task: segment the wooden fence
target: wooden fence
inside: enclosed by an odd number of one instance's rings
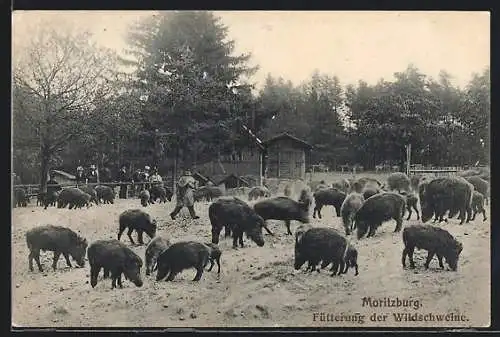
[[[13,185],[13,192],[17,188],[23,188],[28,196],[31,197],[37,196],[40,190],[40,184],[19,184],[17,185]],[[116,182],[111,182],[105,183],[101,182],[101,183],[75,184],[77,183],[62,183],[58,185],[63,188],[68,187],[91,186],[96,186],[100,185],[113,187],[113,190],[117,186],[121,185],[124,183]],[[129,197],[138,186],[151,185],[151,182],[138,182],[136,183],[126,183],[128,186],[127,194],[128,192]],[[163,181],[163,186],[173,191],[173,184],[171,185]]]

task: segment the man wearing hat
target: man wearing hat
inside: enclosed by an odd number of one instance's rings
[[[150,175],[150,166],[146,165],[144,168],[142,179],[144,180],[142,181],[146,183],[142,186],[146,189],[148,189],[150,188],[149,184],[147,184],[148,181],[149,183]]]
[[[170,215],[173,220],[175,220],[175,216],[179,213],[181,209],[185,206],[189,209],[190,214],[193,219],[199,219],[199,216],[196,215],[194,208],[194,202],[193,191],[196,187],[196,180],[192,176],[190,170],[185,170],[183,175],[179,179],[177,184],[176,199],[176,206]]]
[[[157,167],[154,167],[152,171],[152,173],[149,180],[151,182],[151,186],[160,185],[162,185],[162,177],[159,175]]]
[[[85,183],[85,180],[84,169],[80,164],[76,169],[76,181],[77,185]]]
[[[55,174],[52,170],[49,174],[49,179],[46,184],[46,191],[44,209],[47,209],[48,205],[49,205],[56,202],[58,193],[62,188],[59,183],[55,180]]]
[[[123,165],[119,171],[117,179],[120,183],[119,198],[122,199],[126,199],[127,197],[127,190],[129,179],[130,181],[125,165]]]
[[[94,164],[93,164],[91,165],[90,166],[90,171],[87,176],[86,183],[97,183],[98,181],[98,173]]]

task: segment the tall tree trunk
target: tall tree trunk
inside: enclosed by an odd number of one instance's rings
[[[42,192],[46,192],[47,190],[47,178],[49,170],[49,167],[50,155],[44,151],[42,151],[41,155],[41,159],[40,174],[41,172],[40,181],[40,191]]]

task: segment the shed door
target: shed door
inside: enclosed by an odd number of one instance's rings
[[[294,165],[295,157],[294,152],[290,151],[283,151],[280,155],[280,166],[279,170],[280,174],[279,176],[282,178],[288,178],[292,177]]]

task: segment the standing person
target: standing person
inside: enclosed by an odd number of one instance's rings
[[[152,175],[150,177],[149,181],[151,182],[151,186],[160,185],[162,184],[162,177],[160,176],[156,167],[154,167],[152,171]]]
[[[47,209],[48,205],[53,204],[57,201],[57,194],[62,188],[59,183],[55,180],[55,176],[54,172],[50,172],[49,177],[49,179],[46,184],[47,184],[46,188],[47,192],[44,198],[44,209]]]
[[[103,167],[99,169],[98,174],[100,183],[111,183],[112,181],[112,176],[111,171],[110,169],[106,167]]]
[[[126,166],[122,166],[122,167],[119,172],[117,180],[118,180],[120,184],[119,197],[121,199],[126,199],[127,197],[127,188],[129,180],[129,178],[127,173]]]
[[[145,183],[143,187],[145,189],[149,189],[149,184],[146,183],[149,182],[150,174],[150,167],[146,165],[142,174],[143,174],[142,178],[144,183]]]
[[[183,176],[180,177],[177,183],[176,200],[176,206],[174,210],[170,214],[172,220],[175,220],[175,216],[179,213],[181,209],[185,206],[187,207],[191,215],[192,219],[199,219],[199,216],[196,215],[194,208],[194,202],[193,191],[196,187],[196,180],[192,176],[190,170],[185,170]]]
[[[137,196],[139,192],[141,189],[141,185],[135,185],[142,182],[142,180],[143,174],[141,169],[139,168],[140,169],[136,169],[132,175],[132,182],[133,186],[132,187],[132,191],[134,196]]]
[[[85,178],[84,169],[80,164],[76,169],[76,183],[77,185],[84,184],[85,182]]]
[[[21,183],[20,177],[15,173],[12,173],[13,179],[13,185],[20,185]]]
[[[94,164],[93,163],[90,167],[90,170],[88,174],[87,173],[86,182],[89,183],[97,183],[98,181],[98,173]]]

